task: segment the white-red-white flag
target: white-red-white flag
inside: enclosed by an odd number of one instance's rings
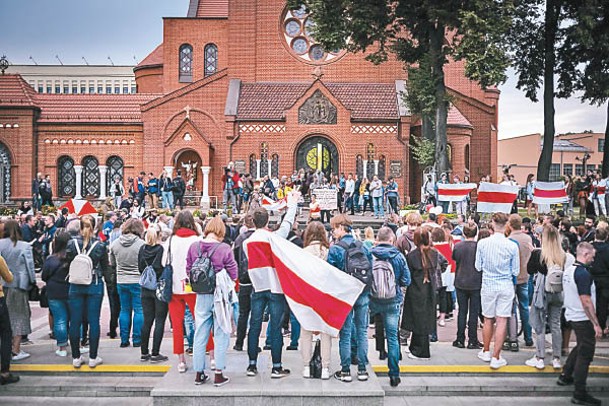
[[[248,260],[248,272],[254,288],[256,292],[269,290],[273,293],[284,294],[291,310],[303,328],[309,331],[320,331],[336,337],[352,307],[364,288],[364,284],[355,278],[341,271],[319,258],[307,252],[286,240],[266,230],[257,230],[244,242]]]
[[[472,183],[445,184],[444,184],[437,183],[438,191],[438,200],[440,201],[459,202],[463,201],[466,197],[472,190],[476,189],[476,184]]]
[[[276,201],[266,196],[262,196],[261,206],[263,207],[268,211],[276,211],[281,210],[287,207],[287,202],[285,198]]]
[[[563,182],[544,182],[536,181],[534,189],[533,203],[538,204],[555,204],[564,203],[568,201],[567,194]]]
[[[478,188],[477,199],[477,212],[486,213],[490,213],[501,212],[509,214],[511,211],[512,206],[517,197],[518,191],[518,186],[514,185],[489,183],[485,182],[481,182]]]
[[[591,192],[588,199],[592,202],[595,198],[599,198],[604,199],[604,195],[606,194],[607,185],[607,181],[606,179],[602,179],[599,181],[593,181],[592,186],[592,194]]]

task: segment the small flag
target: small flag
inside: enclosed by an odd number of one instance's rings
[[[514,202],[517,198],[518,190],[518,186],[512,185],[481,182],[479,186],[477,195],[478,199],[477,204],[477,212],[490,213],[501,212],[509,214],[510,213]]]
[[[534,190],[533,203],[538,204],[556,204],[568,202],[568,198],[564,186],[563,182],[539,182],[538,180],[535,184]]]
[[[458,184],[438,184],[438,200],[441,201],[458,202],[463,201],[466,197],[472,190],[476,189],[476,184],[472,183],[460,183]]]
[[[268,211],[276,211],[281,210],[287,207],[287,202],[285,198],[276,201],[266,196],[263,196],[261,203],[262,208],[263,207]]]

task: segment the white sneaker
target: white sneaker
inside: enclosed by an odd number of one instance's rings
[[[89,347],[80,347],[80,353],[83,354],[89,353]]]
[[[486,351],[482,350],[478,353],[478,358],[483,361],[486,362],[490,362],[491,360],[491,355],[490,351]]]
[[[187,367],[186,363],[182,362],[181,361],[178,365],[178,372],[181,373],[185,373],[187,371]]]
[[[310,368],[309,366],[305,366],[303,370],[303,378],[309,379],[311,377],[310,374]]]
[[[552,363],[553,368],[556,369],[562,369],[562,364],[560,358],[553,358]]]
[[[73,359],[73,367],[76,368],[80,368],[84,362],[83,358],[82,357],[78,357],[80,358]]]
[[[89,366],[90,368],[94,368],[97,366],[102,364],[103,362],[102,358],[98,356],[97,358],[93,359],[89,359]]]
[[[540,370],[546,369],[545,368],[545,364],[543,359],[540,359],[535,356],[530,359],[526,360],[525,364],[528,366],[536,368]]]
[[[502,367],[507,365],[507,361],[503,358],[501,357],[498,359],[494,357],[493,356],[490,362],[490,368],[493,369],[498,369]]]
[[[64,350],[57,349],[55,353],[56,353],[57,356],[61,357],[65,357],[67,356],[67,352],[68,351]]]
[[[210,366],[212,371],[216,369],[216,364],[215,359],[212,359],[210,362]]]
[[[324,368],[322,369],[321,378],[322,380],[326,380],[330,379],[330,373],[328,368]]]
[[[420,360],[427,361],[431,359],[429,358],[424,358],[413,355],[415,354],[409,353],[408,354],[408,358],[415,360]]]
[[[21,349],[19,353],[12,356],[12,361],[19,361],[27,358],[30,357],[30,354],[25,352],[22,350]]]

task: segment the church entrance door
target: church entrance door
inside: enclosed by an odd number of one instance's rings
[[[331,173],[337,174],[339,170],[339,162],[338,151],[335,145],[328,139],[322,136],[314,136],[304,140],[297,149],[296,160],[296,169],[314,170],[321,170],[328,179]]]
[[[176,176],[177,170],[181,170],[182,176],[187,186],[187,190],[196,191],[202,191],[203,182],[202,181],[202,171],[201,173],[202,160],[199,154],[193,150],[185,150],[176,155],[175,163],[174,164],[176,171],[173,175]]]

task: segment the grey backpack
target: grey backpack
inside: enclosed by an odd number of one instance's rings
[[[371,298],[378,300],[391,300],[395,298],[397,294],[397,289],[394,269],[390,261],[373,257],[372,276],[372,281]]]

